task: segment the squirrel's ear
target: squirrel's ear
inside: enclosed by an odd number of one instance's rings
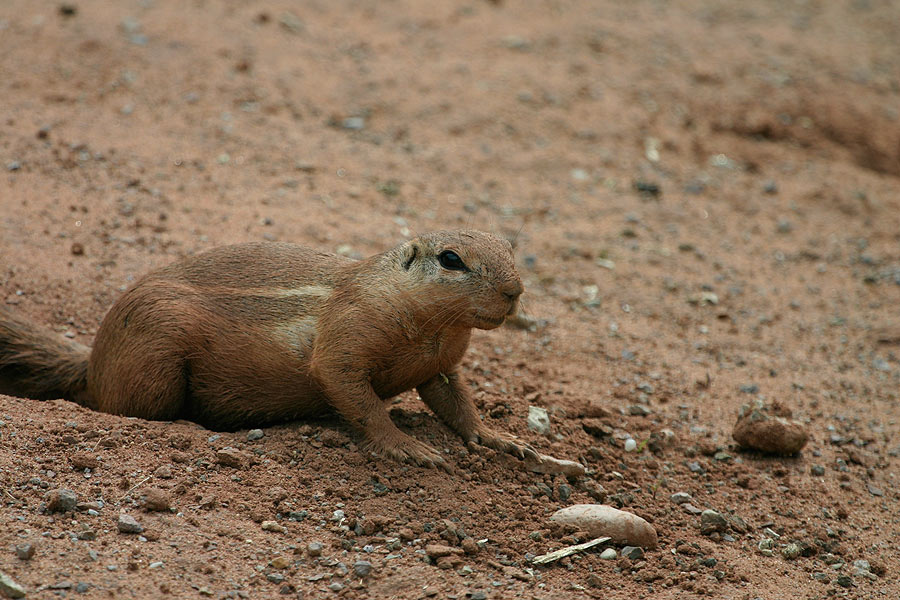
[[[414,243],[410,243],[405,250],[403,258],[403,266],[405,270],[409,270],[413,262],[418,254],[418,248]]]

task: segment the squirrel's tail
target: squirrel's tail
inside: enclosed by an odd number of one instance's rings
[[[35,399],[56,399],[61,398],[87,405],[87,376],[90,348],[81,344],[63,340],[49,332],[15,316],[5,308],[0,307],[0,393]]]

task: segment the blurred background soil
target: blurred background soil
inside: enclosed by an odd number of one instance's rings
[[[445,451],[458,472],[451,475],[369,458],[358,451],[356,435],[337,420],[285,424],[249,440],[247,431],[217,434],[188,423],[156,423],[92,413],[67,402],[0,398],[0,569],[35,598],[584,598],[753,598],[898,597],[900,420],[900,4],[886,0],[756,2],[351,1],[85,0],[64,3],[5,0],[0,9],[0,303],[69,337],[89,344],[106,309],[141,273],[220,244],[257,240],[291,241],[361,258],[427,230],[470,226],[513,239],[534,330],[478,331],[465,361],[479,406],[493,427],[515,433],[545,453],[583,462],[589,475],[576,481],[525,471],[514,459],[470,452],[409,393],[390,406],[399,426]],[[547,524],[560,506],[601,500],[646,517],[660,533],[660,548],[637,559],[601,560],[596,551],[538,568],[528,558],[585,539]],[[758,398],[785,403],[808,428],[811,441],[797,458],[772,458],[736,450],[730,433],[740,405]],[[702,536],[698,517],[669,499],[676,492],[689,493],[694,506],[735,517],[726,532]],[[425,560],[425,545],[436,542],[470,550],[443,570]],[[63,487],[78,495],[75,512],[52,513],[46,493]],[[525,426],[529,405],[549,410],[550,432],[542,435]],[[119,533],[116,520],[124,511],[145,528],[142,534]],[[668,445],[642,443],[665,429],[675,434]],[[774,557],[758,551],[763,538],[775,540]],[[790,542],[805,549],[799,558],[782,556]],[[624,452],[627,437],[639,441],[638,452]]]

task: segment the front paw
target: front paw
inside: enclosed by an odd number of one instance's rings
[[[498,432],[486,427],[479,427],[469,436],[466,439],[470,446],[475,442],[489,448],[516,456],[521,459],[538,459],[539,453],[528,444],[521,441],[513,435],[503,432]]]
[[[402,432],[398,432],[394,435],[376,440],[372,440],[367,443],[368,449],[380,455],[389,457],[400,462],[413,463],[420,466],[430,468],[439,468],[450,473],[450,466],[437,450]]]

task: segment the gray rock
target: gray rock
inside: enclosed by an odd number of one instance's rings
[[[600,557],[601,560],[615,560],[617,557],[616,549],[612,548],[606,548],[601,552]]]
[[[563,483],[558,486],[557,490],[560,501],[565,502],[568,500],[572,492],[572,488],[568,485]]]
[[[16,546],[16,556],[21,560],[30,560],[34,555],[36,551],[36,547],[34,543],[30,542],[22,544]]]
[[[143,526],[138,523],[132,516],[125,514],[120,514],[117,521],[118,532],[132,534],[138,534],[143,532]]]
[[[821,465],[811,465],[810,471],[813,476],[824,476],[825,472],[825,467]]]
[[[11,598],[16,599],[25,597],[26,593],[25,589],[10,577],[4,573],[0,571],[0,591],[8,597]]]
[[[355,561],[352,566],[352,570],[354,577],[361,579],[368,577],[371,573],[373,569],[373,566],[371,562],[363,560]]]
[[[529,406],[529,410],[527,420],[527,425],[529,429],[543,435],[547,435],[551,432],[549,416],[545,408],[534,406]]]
[[[339,592],[344,589],[345,585],[341,583],[336,581],[330,584],[329,584],[328,588],[335,592]]]
[[[645,405],[641,404],[633,404],[628,407],[628,411],[629,415],[634,416],[648,416],[652,414],[652,409]]]
[[[870,494],[874,496],[881,497],[884,495],[884,491],[880,488],[872,484],[868,484],[867,489]]]
[[[60,488],[48,492],[45,496],[48,512],[70,512],[75,510],[77,505],[77,495],[71,490]]]
[[[790,543],[785,546],[781,551],[783,557],[787,560],[793,560],[800,556],[802,548],[798,544],[794,543]]]
[[[681,505],[682,510],[687,513],[693,515],[700,515],[703,511],[691,503],[687,502]]]
[[[310,557],[316,557],[321,556],[323,549],[323,545],[319,542],[310,542],[307,546],[307,552]]]
[[[90,588],[90,584],[89,584],[85,582],[78,582],[75,587],[75,591],[78,593],[86,593]]]
[[[270,573],[265,576],[267,580],[272,583],[279,584],[283,582],[285,578],[281,573]]]
[[[764,538],[758,542],[758,550],[762,555],[767,556],[774,556],[775,541],[771,538],[766,537],[768,538]]]
[[[264,437],[264,432],[260,429],[253,429],[248,432],[247,437],[247,441],[255,441],[260,439]]]
[[[670,499],[673,503],[677,505],[681,505],[692,501],[692,497],[689,493],[683,492],[678,492],[671,495]]]
[[[716,532],[723,532],[728,528],[728,523],[724,516],[716,511],[707,509],[701,513],[701,519],[700,530],[702,535],[709,535]]]
[[[361,130],[365,128],[365,119],[362,117],[348,117],[341,122],[341,126],[345,129],[357,131]]]
[[[839,575],[835,581],[839,586],[846,588],[854,587],[855,585],[853,581],[851,576],[847,575]]]
[[[642,548],[633,546],[624,546],[621,551],[621,556],[635,561],[640,559],[644,557],[644,552]]]

